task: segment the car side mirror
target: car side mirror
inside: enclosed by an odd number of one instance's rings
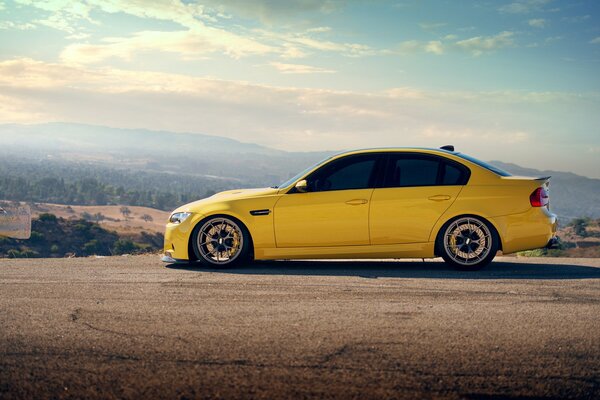
[[[304,179],[296,183],[295,187],[298,192],[302,193],[307,192],[308,188],[308,184],[306,180]]]

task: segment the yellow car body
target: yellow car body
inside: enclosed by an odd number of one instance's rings
[[[230,190],[181,206],[172,213],[189,213],[185,220],[167,223],[164,244],[164,261],[185,261],[198,259],[193,250],[192,233],[199,223],[213,216],[226,216],[243,224],[251,238],[253,257],[258,260],[317,258],[431,258],[440,254],[435,241],[446,223],[462,216],[472,216],[487,222],[499,240],[498,247],[504,254],[545,247],[555,236],[557,219],[548,206],[534,207],[530,201],[532,192],[541,187],[548,188],[547,178],[502,176],[453,151],[437,149],[407,148],[356,150],[336,155],[314,166],[292,180],[284,187]],[[407,156],[438,158],[461,165],[469,171],[468,180],[461,184],[390,187],[380,186],[345,190],[299,191],[295,186],[329,164],[346,157],[366,154],[397,159]]]

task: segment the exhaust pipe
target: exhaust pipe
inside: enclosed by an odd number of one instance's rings
[[[553,236],[549,241],[546,246],[547,249],[558,249],[560,245],[560,240],[557,236]]]

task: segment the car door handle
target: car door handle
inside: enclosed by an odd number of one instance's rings
[[[428,197],[429,200],[436,201],[445,201],[450,199],[451,197],[452,196],[444,195],[436,195],[434,196]]]
[[[365,204],[369,201],[366,199],[353,199],[345,202],[346,204],[351,205],[360,205]]]

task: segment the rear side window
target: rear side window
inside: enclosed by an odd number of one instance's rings
[[[442,185],[462,185],[463,179],[463,171],[458,166],[447,164],[449,163],[443,163],[442,180]]]
[[[389,185],[393,187],[416,186],[428,186],[435,185],[437,181],[439,162],[433,159],[405,158],[397,158],[392,163],[391,179],[389,181]]]
[[[468,180],[470,172],[467,168],[453,161],[441,157],[418,154],[390,154],[386,170],[386,177],[383,187],[412,187],[425,186],[448,185],[464,185]]]

